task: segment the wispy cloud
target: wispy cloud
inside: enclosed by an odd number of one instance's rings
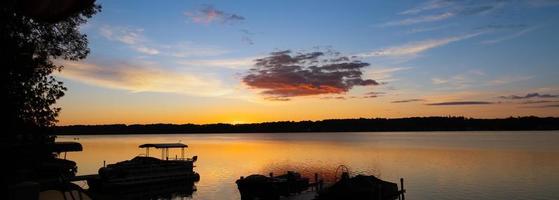
[[[432,84],[437,85],[445,85],[443,86],[448,87],[450,86],[451,89],[463,89],[478,84],[478,85],[482,83],[484,81],[479,80],[479,78],[485,76],[484,72],[480,70],[469,70],[469,71],[446,78],[442,78],[438,77],[434,78],[431,79]]]
[[[420,16],[416,17],[408,18],[400,20],[387,22],[381,25],[382,26],[400,26],[416,24],[420,23],[431,22],[439,21],[444,20],[451,17],[455,15],[454,13],[446,12],[447,13],[443,13],[432,15]]]
[[[484,14],[503,7],[504,3],[500,1],[475,0],[467,1],[432,0],[422,4],[416,7],[400,12],[400,15],[408,16],[408,18],[386,22],[380,26],[403,26],[423,23],[434,22],[444,20],[458,16],[464,16]],[[410,15],[414,15],[411,18]]]
[[[209,24],[215,22],[225,23],[229,23],[241,21],[245,20],[245,17],[241,16],[237,14],[230,13],[220,10],[217,9],[212,6],[208,5],[207,5],[202,8],[198,10],[185,12],[184,15],[188,17],[192,22],[196,23],[205,24]]]
[[[176,62],[179,64],[185,66],[211,67],[227,68],[234,69],[248,69],[254,65],[255,63],[255,59],[257,59],[257,57],[247,57],[245,58],[223,59],[215,59],[193,60],[183,60]]]
[[[484,44],[493,44],[508,40],[510,40],[521,36],[533,31],[539,27],[529,27],[531,28],[526,28],[509,35],[506,35],[502,37],[490,40],[485,40],[480,43]]]
[[[417,102],[426,101],[423,99],[407,99],[403,100],[399,100],[393,101],[390,103],[404,103]]]
[[[419,6],[400,12],[399,14],[404,15],[417,14],[426,11],[447,7],[453,4],[453,2],[452,1],[444,0],[432,0],[422,4]]]
[[[493,102],[481,101],[452,101],[450,102],[429,103],[424,105],[435,106],[449,106],[466,105],[485,105],[494,104]]]
[[[165,51],[164,53],[167,55],[180,58],[196,57],[219,56],[230,52],[231,51],[217,46],[205,45],[196,44],[191,42],[182,42],[177,44],[169,45],[162,45],[161,49]]]
[[[109,88],[126,90],[132,92],[157,92],[185,94],[199,96],[216,96],[228,94],[232,90],[225,86],[219,79],[208,74],[200,74],[165,70],[155,63],[143,62],[137,62],[133,63],[125,62],[112,62],[104,63],[68,61],[64,60],[60,61],[56,60],[57,64],[63,65],[65,69],[56,75],[59,76],[93,85]]]
[[[393,77],[394,73],[401,71],[409,70],[413,68],[409,67],[388,67],[386,68],[373,68],[365,72],[365,77],[376,80],[380,82],[389,82],[396,81],[399,80]]]
[[[425,27],[421,27],[413,28],[407,31],[406,33],[411,34],[415,33],[419,33],[435,31],[440,30],[446,28],[447,28],[452,25],[440,25],[442,26]]]
[[[517,75],[515,76],[505,76],[499,77],[493,80],[489,81],[489,85],[503,85],[512,83],[517,82],[529,80],[533,78],[533,76]]]
[[[111,41],[116,41],[124,44],[128,46],[138,52],[149,55],[156,55],[160,53],[158,49],[151,47],[149,47],[145,44],[147,41],[143,35],[143,29],[135,29],[124,27],[104,25],[100,27],[99,31],[100,35]]]
[[[455,36],[444,38],[427,40],[405,44],[404,45],[391,47],[386,48],[369,52],[358,54],[356,56],[367,58],[368,57],[394,57],[415,56],[422,52],[451,43],[467,39],[483,34],[485,32],[478,32],[474,33],[464,35]]]
[[[100,35],[111,41],[119,42],[127,46],[137,52],[147,55],[159,55],[183,58],[190,57],[196,57],[215,56],[222,55],[231,51],[216,46],[202,45],[189,42],[179,42],[170,45],[166,44],[160,44],[150,40],[143,34],[144,30],[140,28],[132,28],[116,26],[103,25],[99,30]]]
[[[538,104],[553,103],[558,103],[559,101],[559,100],[530,100],[522,102],[519,104]]]
[[[499,98],[504,99],[509,99],[514,100],[523,99],[540,98],[555,98],[559,97],[559,95],[548,94],[532,93],[528,93],[530,94],[522,95],[515,95],[503,96],[499,96]]]

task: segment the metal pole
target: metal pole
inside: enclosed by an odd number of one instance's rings
[[[401,192],[402,200],[405,200],[405,197],[404,192],[405,194],[404,186],[404,182],[403,178],[400,178],[401,188]]]

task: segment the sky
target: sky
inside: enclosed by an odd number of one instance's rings
[[[103,10],[79,29],[88,36],[91,52],[87,59],[79,61],[55,60],[65,68],[53,75],[63,81],[68,90],[55,106],[61,107],[58,125],[86,124],[211,123],[251,123],[269,121],[290,121],[353,118],[436,116],[460,116],[480,118],[499,118],[513,116],[559,116],[559,0],[494,0],[364,1],[168,1],[98,1]]]

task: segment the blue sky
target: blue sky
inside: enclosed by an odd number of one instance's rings
[[[57,61],[66,67],[58,76],[64,81],[69,90],[59,104],[63,109],[60,119],[61,124],[90,123],[138,123],[161,122],[183,123],[240,122],[365,117],[393,117],[443,115],[460,115],[476,117],[504,117],[514,115],[558,116],[559,74],[559,1],[553,0],[460,1],[446,0],[422,1],[165,1],[158,4],[152,1],[97,1],[104,9],[80,29],[89,36],[91,54],[87,59],[79,62]],[[270,53],[290,50],[281,56],[310,55],[313,51],[322,53],[317,59],[348,57],[347,63],[369,63],[366,67],[351,66],[351,75],[340,75],[346,68],[333,72],[320,67],[340,63],[317,62],[320,73],[312,70],[309,59],[275,66],[256,65],[256,59],[280,59]],[[325,107],[337,107],[330,112],[319,111]],[[294,71],[284,71],[290,65],[298,65]],[[112,117],[105,117],[109,111],[115,112]],[[256,77],[251,83],[247,77]]]

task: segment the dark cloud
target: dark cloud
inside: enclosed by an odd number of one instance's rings
[[[423,99],[404,99],[406,100],[401,100],[393,101],[390,103],[408,103],[413,102],[426,101]]]
[[[207,5],[202,8],[198,10],[186,12],[185,15],[189,17],[193,22],[198,23],[202,23],[206,24],[214,22],[228,23],[241,21],[245,20],[245,17],[235,14],[229,13],[216,9],[212,6],[211,5]]]
[[[269,56],[255,60],[255,66],[249,70],[247,75],[243,77],[242,81],[251,88],[263,90],[262,94],[274,98],[288,98],[293,97],[326,94],[341,94],[347,92],[355,86],[359,86],[380,85],[376,80],[362,78],[362,69],[370,64],[356,60],[352,60],[344,56],[340,56],[338,52],[330,51],[318,51],[306,53],[294,53],[287,50],[283,51],[272,52]]]
[[[248,45],[253,45],[254,43],[254,42],[250,37],[246,36],[242,36],[241,38],[241,42]]]
[[[321,99],[333,99],[342,100],[346,100],[346,98],[342,96],[329,96],[325,97],[321,97]]]
[[[494,104],[493,102],[479,101],[455,101],[451,102],[447,102],[433,103],[426,104],[424,105],[435,106],[445,106],[462,105],[483,105]]]
[[[523,99],[540,98],[555,98],[559,97],[559,95],[545,94],[534,93],[530,93],[523,96],[514,95],[504,96],[499,96],[499,98],[504,99],[514,100]]]
[[[550,103],[554,103],[559,102],[559,101],[553,100],[542,100],[532,101],[528,100],[530,101],[526,101],[519,103],[522,104],[539,104]]]
[[[253,45],[254,43],[253,38],[252,40],[252,35],[253,37],[254,33],[246,29],[240,29],[240,31],[242,34],[241,38],[241,42],[248,45]]]
[[[362,98],[376,98],[385,94],[384,92],[373,92],[375,91],[366,93],[365,94]]]

